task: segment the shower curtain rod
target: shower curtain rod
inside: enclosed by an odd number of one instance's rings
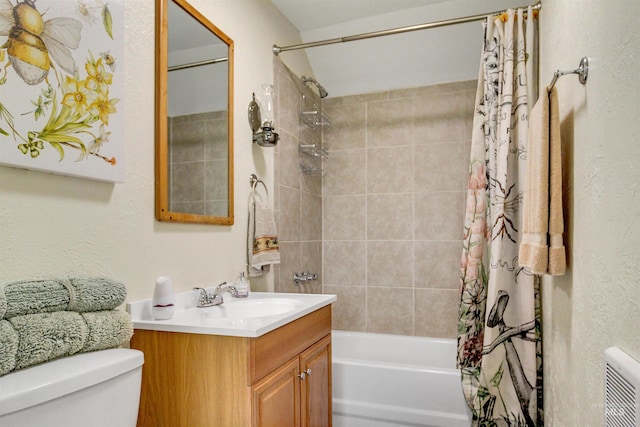
[[[226,57],[217,58],[190,63],[179,65],[172,66],[168,67],[168,72],[179,70],[197,67],[205,65],[213,64],[227,61],[229,59]]]
[[[378,31],[349,36],[287,46],[281,46],[273,45],[272,50],[276,57],[282,52],[340,43],[390,35],[439,27],[470,22],[481,20],[485,19],[488,15],[500,15],[506,12],[506,10],[502,10],[483,14],[464,17],[410,26]],[[532,10],[537,11],[541,9],[541,2],[532,5]]]

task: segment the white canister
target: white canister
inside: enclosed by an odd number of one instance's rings
[[[157,278],[152,299],[152,313],[155,320],[164,320],[171,319],[175,311],[175,296],[171,280],[169,277],[162,276]]]

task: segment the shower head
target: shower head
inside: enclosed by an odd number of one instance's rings
[[[315,85],[318,90],[320,97],[320,98],[324,98],[328,96],[328,92],[324,89],[324,87],[317,82],[314,78],[302,76],[301,79],[304,83],[308,85],[310,83],[314,85]]]

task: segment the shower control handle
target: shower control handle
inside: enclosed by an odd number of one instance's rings
[[[318,275],[315,273],[299,272],[301,273],[294,273],[293,276],[294,283],[297,285],[301,282],[305,282],[314,280],[314,281],[318,279]]]

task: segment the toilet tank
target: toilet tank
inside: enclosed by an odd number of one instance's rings
[[[142,364],[144,360],[142,352],[131,349],[111,349],[79,354],[38,365],[0,377],[0,426],[23,427],[45,426],[50,427],[135,427],[137,418],[140,395]]]

